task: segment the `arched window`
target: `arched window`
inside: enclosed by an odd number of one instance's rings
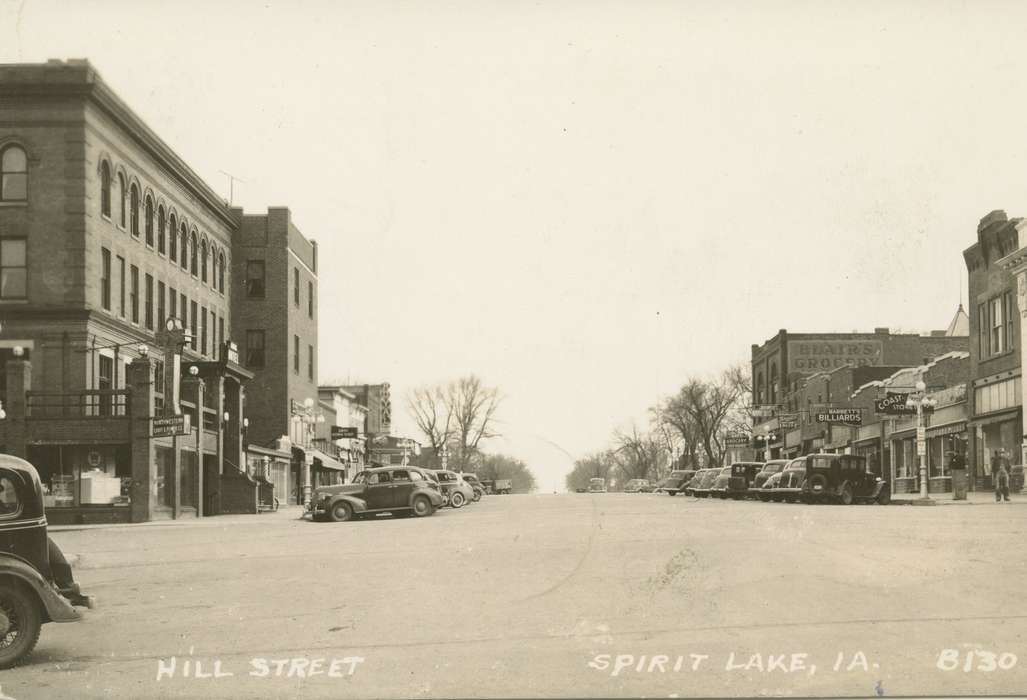
[[[193,229],[190,239],[190,271],[193,276],[198,275],[198,240],[196,231]]]
[[[140,232],[139,225],[139,190],[137,185],[133,183],[130,188],[130,229],[132,237],[139,237]]]
[[[177,239],[177,222],[175,214],[173,212],[170,216],[169,231],[169,257],[172,262],[177,262]]]
[[[108,163],[105,161],[101,163],[101,171],[100,175],[101,185],[101,212],[103,216],[111,217],[111,171]]]
[[[125,227],[127,222],[127,201],[127,194],[125,176],[119,172],[118,176],[119,196],[119,222],[121,227]]]
[[[147,194],[145,201],[145,211],[144,209],[145,219],[144,227],[145,233],[145,242],[147,246],[152,247],[154,243],[154,209],[152,197]]]
[[[164,254],[166,251],[166,224],[165,211],[163,205],[158,206],[157,219],[157,249],[159,254]]]
[[[201,246],[201,257],[200,261],[201,281],[205,283],[208,281],[208,247],[206,239],[203,239]]]
[[[182,269],[188,269],[188,235],[185,222],[182,222],[180,226],[180,265]]]
[[[218,270],[217,281],[218,291],[223,294],[224,292],[225,272],[226,260],[223,253],[219,253],[218,264]]]
[[[26,152],[20,146],[10,145],[0,153],[0,201],[27,201],[27,180],[28,176]]]

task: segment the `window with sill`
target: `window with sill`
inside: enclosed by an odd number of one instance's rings
[[[139,190],[137,185],[133,183],[130,188],[129,208],[130,214],[130,231],[132,236],[138,238],[140,234],[139,220],[140,212]]]
[[[28,166],[26,151],[19,146],[11,144],[0,151],[0,201],[7,202],[22,202],[27,200]]]
[[[148,194],[145,201],[144,216],[145,244],[149,247],[153,247],[154,243],[154,207],[152,199]]]
[[[119,201],[119,224],[123,229],[127,224],[127,190],[125,177],[122,173],[118,173]]]
[[[109,218],[111,215],[111,168],[105,160],[100,167],[100,177],[101,191],[100,195],[101,207],[101,214]]]
[[[166,250],[166,217],[163,205],[160,205],[157,210],[157,250],[159,254],[165,254]]]

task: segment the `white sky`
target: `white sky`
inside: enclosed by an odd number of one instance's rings
[[[320,379],[346,378],[392,383],[398,431],[411,428],[401,398],[409,387],[475,372],[505,392],[499,449],[526,460],[545,490],[560,488],[571,457],[595,448],[687,378],[748,359],[750,347],[784,327],[797,331],[945,328],[966,285],[961,251],[974,242],[977,221],[995,207],[1022,216],[1027,148],[1027,51],[1023,50],[1027,3],[861,2],[352,3],[314,2],[65,2],[0,0],[0,62],[82,57],[215,189],[228,195],[227,171],[239,178],[234,199],[251,211],[288,204],[301,231],[321,244]]]

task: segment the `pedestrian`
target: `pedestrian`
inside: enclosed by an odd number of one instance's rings
[[[993,470],[993,475],[995,490],[995,496],[996,502],[1004,501],[1009,503],[1009,488],[1010,466],[1009,461],[1005,454],[1004,450],[1001,450]]]

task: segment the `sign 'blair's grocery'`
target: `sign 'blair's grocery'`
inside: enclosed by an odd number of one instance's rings
[[[881,340],[790,340],[787,344],[789,373],[810,373],[835,369],[845,366],[882,366],[883,348]]]

